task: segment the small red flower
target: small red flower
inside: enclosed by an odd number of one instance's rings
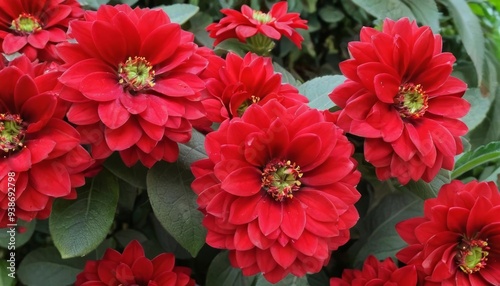
[[[300,18],[299,13],[287,13],[288,5],[287,1],[282,1],[273,5],[268,13],[252,9],[246,5],[241,6],[241,12],[231,9],[222,9],[221,11],[225,16],[217,23],[212,23],[206,28],[210,36],[215,39],[214,45],[230,38],[235,38],[244,43],[256,35],[262,35],[274,40],[278,40],[283,36],[289,38],[294,44],[300,48],[303,38],[295,29],[308,29],[307,21]]]
[[[58,86],[57,77],[60,73],[56,71],[46,71],[45,64],[34,66],[27,57],[23,56],[17,58],[8,65],[0,70],[0,139],[0,228],[15,222],[18,218],[29,222],[34,218],[44,219],[49,216],[54,198],[76,198],[75,188],[85,184],[83,173],[93,162],[90,156],[80,144],[80,136],[76,130],[63,120],[65,112],[60,112],[57,95],[58,89],[53,89]],[[8,213],[14,213],[16,217],[9,217]],[[7,211],[13,207],[16,211]]]
[[[494,182],[481,182],[473,181],[465,184],[459,181],[455,180],[441,188],[436,198],[426,200],[424,206],[424,217],[413,218],[402,222],[396,225],[397,232],[409,245],[395,255],[399,260],[407,264],[416,266],[424,285],[500,285],[500,194]]]
[[[354,147],[334,124],[325,120],[321,112],[303,105],[286,108],[276,100],[272,100],[263,105],[251,105],[241,117],[224,121],[218,130],[207,135],[205,145],[209,158],[194,162],[191,166],[195,179],[191,186],[198,196],[197,202],[201,211],[205,214],[203,224],[208,230],[206,242],[213,247],[230,250],[230,259],[233,266],[242,269],[245,276],[263,272],[266,279],[274,283],[291,273],[297,276],[320,271],[330,258],[330,253],[349,240],[349,230],[357,221],[359,216],[354,205],[360,196],[355,187],[361,177],[356,168],[356,161],[351,157]]]
[[[414,266],[406,266],[399,269],[391,258],[387,258],[383,261],[378,261],[376,257],[371,254],[364,262],[362,270],[357,270],[347,269],[343,271],[342,278],[330,278],[330,286],[390,286],[396,285],[401,286],[417,286],[417,273]]]
[[[190,278],[191,270],[188,268],[175,266],[175,258],[173,254],[169,253],[164,253],[157,256],[151,260],[145,257],[143,248],[138,241],[134,240],[125,247],[123,254],[113,249],[107,249],[102,259],[95,261],[87,261],[83,272],[79,273],[75,285],[78,286],[132,286],[136,285],[153,286],[195,286],[195,281]]]
[[[360,41],[349,43],[349,50],[352,58],[341,63],[340,67],[347,80],[330,93],[330,97],[341,109],[337,123],[345,131],[365,138],[364,149],[365,159],[375,166],[378,178],[382,180],[395,177],[403,184],[421,179],[429,183],[442,167],[451,171],[454,165],[454,156],[462,152],[463,148],[460,137],[468,131],[466,125],[458,119],[468,112],[470,104],[462,98],[467,85],[457,78],[450,76],[455,58],[451,53],[442,52],[442,40],[439,34],[433,34],[429,26],[418,27],[416,23],[404,18],[397,21],[385,19],[382,31],[366,27],[361,30]]]
[[[70,35],[76,39],[75,43],[65,43],[58,46],[58,51],[68,68],[59,79],[66,86],[61,94],[62,98],[72,103],[67,115],[69,121],[77,125],[85,144],[91,144],[92,154],[96,159],[105,159],[114,151],[118,151],[126,165],[131,166],[139,160],[148,167],[161,160],[172,162],[178,158],[178,142],[183,143],[189,141],[192,129],[190,121],[204,116],[199,93],[206,87],[199,75],[207,65],[207,60],[198,54],[193,34],[182,30],[178,24],[172,23],[163,10],[133,9],[126,5],[109,6],[103,4],[96,12],[90,11],[85,12],[85,21],[74,21],[70,24],[71,30]]]
[[[77,0],[0,0],[0,35],[1,51],[7,54],[12,54],[16,52],[22,53],[28,56],[32,61],[36,59],[43,61],[58,61],[59,59],[55,51],[55,45],[61,42],[67,41],[66,32],[70,21],[79,18],[83,15],[83,10]]]
[[[206,86],[209,97],[202,102],[207,111],[207,118],[214,122],[221,122],[227,118],[240,117],[248,107],[254,104],[262,105],[271,100],[276,98],[283,106],[290,107],[295,105],[299,105],[309,102],[306,97],[298,93],[298,90],[290,84],[282,83],[282,74],[275,72],[270,58],[262,57],[252,53],[247,53],[243,58],[233,53],[229,53],[224,61],[218,63],[217,73],[213,73],[212,76],[206,79]]]

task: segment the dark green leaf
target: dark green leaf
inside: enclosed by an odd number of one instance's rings
[[[191,254],[178,243],[173,236],[165,230],[156,217],[152,216],[153,225],[158,242],[164,251],[169,252],[174,254],[176,258],[181,259],[190,259],[192,258]]]
[[[481,82],[483,69],[483,62],[485,50],[485,42],[479,19],[472,11],[469,7],[466,0],[441,0],[439,1],[446,5],[452,17],[466,51],[474,64],[476,70],[478,81]]]
[[[153,211],[164,228],[194,257],[204,244],[206,232],[201,223],[202,219],[202,214],[197,209],[195,193],[191,190],[190,185],[194,178],[190,170],[185,168],[181,162],[172,163],[160,162],[155,165],[147,174],[148,193]]]
[[[207,157],[206,152],[204,146],[205,140],[205,136],[199,132],[195,130],[193,130],[191,139],[188,143],[179,145],[179,157],[177,161],[180,162],[185,169],[189,169],[191,164],[194,162]]]
[[[415,16],[418,22],[422,23],[422,24],[430,26],[434,33],[439,33],[440,27],[439,23],[439,19],[440,15],[435,0],[421,0],[417,1],[409,0],[403,0],[406,4],[411,10]]]
[[[167,13],[170,18],[171,22],[180,24],[181,25],[185,23],[199,11],[199,7],[195,5],[180,3],[176,3],[178,4],[166,5],[161,5],[157,7],[162,9]]]
[[[450,171],[441,169],[435,178],[429,183],[424,182],[423,180],[416,181],[410,181],[406,186],[408,189],[421,198],[425,200],[425,199],[432,198],[436,197],[442,185],[451,182]]]
[[[358,223],[360,234],[360,239],[354,243],[348,252],[350,257],[353,262],[353,267],[359,268],[367,256],[371,254],[375,256],[379,259],[384,259],[389,256],[394,257],[395,253],[404,247],[406,244],[396,232],[395,227],[397,223],[409,218],[421,216],[423,208],[423,200],[410,192],[406,191],[398,191],[387,196]]]
[[[133,240],[137,240],[141,244],[147,241],[148,240],[146,236],[140,232],[136,230],[132,229],[124,229],[115,233],[114,236],[118,243],[124,247]]]
[[[370,14],[380,19],[383,19],[387,17],[396,20],[403,17],[407,17],[411,19],[415,19],[415,17],[411,10],[400,0],[353,0],[354,3],[358,5],[365,10]]]
[[[471,130],[475,129],[486,117],[489,110],[491,106],[492,102],[490,98],[486,98],[481,95],[479,88],[469,88],[465,94],[463,98],[470,102],[471,107],[468,113],[462,120],[468,127],[470,131]]]
[[[114,218],[118,200],[118,180],[110,173],[104,170],[78,191],[78,198],[74,200],[57,199],[54,203],[51,215],[49,219],[49,228],[55,245],[60,252],[63,258],[67,258],[85,255],[96,248],[106,237]]]
[[[208,14],[200,11],[194,16],[190,20],[190,24],[191,28],[190,30],[195,36],[196,40],[204,46],[211,48],[213,47],[214,39],[211,38],[205,28],[214,21],[211,16]]]
[[[76,279],[76,275],[82,271],[84,267],[86,259],[81,257],[69,259],[62,259],[58,251],[55,247],[50,247],[46,248],[38,248],[30,252],[21,262],[18,271],[18,277],[23,284],[30,286],[41,286],[54,285],[63,286],[73,284]]]
[[[321,110],[326,110],[331,108],[335,106],[335,105],[328,95],[332,92],[334,88],[341,84],[345,81],[345,77],[341,75],[329,75],[315,78],[306,82],[299,86],[299,92],[307,97],[310,101],[308,106]]]
[[[212,261],[208,269],[206,281],[206,286],[214,286],[229,285],[248,286],[253,285],[254,281],[257,280],[255,276],[248,277],[243,275],[240,269],[234,268],[231,265],[228,258],[228,253],[229,252],[225,251],[218,254]]]
[[[500,141],[495,141],[497,142],[492,142],[486,145],[481,146],[474,150],[464,153],[455,163],[455,169],[452,171],[451,176],[452,179],[456,179],[461,175],[483,164],[500,159]]]
[[[273,284],[266,280],[263,275],[257,275],[256,278],[255,283],[252,285],[259,286],[307,286],[309,285],[306,276],[302,277],[297,277],[293,275],[290,274],[277,283]]]
[[[15,232],[14,239],[16,240],[13,242],[11,242],[11,233],[7,233],[7,230],[10,230],[10,227],[6,228],[5,231],[0,232],[0,247],[6,248],[14,246],[18,248],[25,244],[25,243],[29,241],[35,230],[37,221],[33,220],[30,222],[26,222],[21,220],[17,220],[18,229],[19,231],[19,227],[24,227],[25,231],[23,233]]]
[[[129,5],[130,6],[134,5],[140,0],[120,0],[120,3]]]
[[[114,152],[103,164],[106,168],[117,177],[133,186],[138,188],[145,189],[146,187],[146,183],[145,179],[148,169],[140,163],[138,163],[132,167],[128,167],[125,165],[117,152]]]
[[[307,275],[307,279],[310,286],[322,286],[329,285],[329,282],[330,278],[327,273],[323,270],[318,273],[308,274]]]
[[[15,265],[15,261],[11,266],[11,262],[6,261],[11,257],[5,257],[5,259],[0,260],[0,285],[5,286],[12,286],[16,285],[17,279],[16,280],[17,275],[16,273],[17,265]]]
[[[339,22],[343,20],[345,16],[343,12],[341,10],[329,5],[326,5],[319,10],[318,13],[322,20],[328,23],[335,23]]]

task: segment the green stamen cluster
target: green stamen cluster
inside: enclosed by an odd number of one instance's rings
[[[135,91],[139,91],[145,89],[153,87],[155,83],[154,82],[155,72],[152,68],[152,64],[143,57],[139,57],[135,56],[135,58],[129,57],[125,63],[120,63],[118,72],[120,77],[119,82],[121,84],[127,89]]]
[[[33,33],[42,29],[41,23],[40,23],[39,19],[38,19],[30,14],[26,13],[21,13],[18,18],[14,19],[11,24],[11,29],[16,31],[21,34],[29,34]]]
[[[293,197],[293,192],[298,191],[301,185],[300,178],[304,175],[300,171],[300,167],[288,160],[287,161],[274,159],[269,162],[265,167],[262,173],[262,188],[277,201],[282,202],[285,198],[292,199]]]
[[[26,134],[27,124],[17,114],[13,115],[8,113],[6,114],[0,113],[0,152],[3,152],[3,157],[6,158],[10,154],[24,147],[24,139]]]
[[[401,117],[404,118],[416,119],[422,117],[425,113],[428,108],[428,97],[422,89],[421,85],[405,84],[399,87],[399,91],[394,100],[394,105],[400,114]]]
[[[489,247],[487,241],[479,239],[469,239],[464,237],[461,242],[458,246],[456,257],[457,263],[462,271],[467,274],[472,274],[481,270],[486,266]]]

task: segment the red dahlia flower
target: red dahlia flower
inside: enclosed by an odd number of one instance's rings
[[[383,262],[378,261],[376,257],[371,254],[365,261],[362,270],[355,270],[347,269],[343,271],[342,278],[330,278],[330,286],[408,286],[417,286],[417,273],[414,266],[406,266],[399,269],[391,258],[386,258]]]
[[[70,21],[79,18],[83,15],[83,10],[77,0],[0,0],[0,35],[1,52],[8,54],[18,52],[26,55],[32,60],[37,59],[41,61],[56,61],[60,59],[55,52],[55,44],[67,41],[66,32]]]
[[[29,222],[34,218],[44,219],[49,216],[54,198],[76,198],[75,188],[85,184],[83,172],[92,164],[91,156],[80,146],[80,136],[76,130],[63,120],[64,113],[58,111],[58,99],[53,86],[57,86],[57,72],[49,72],[42,74],[36,74],[41,70],[38,66],[34,66],[26,56],[20,56],[0,71],[0,139],[0,228],[12,223],[18,218]],[[15,217],[8,217],[8,207],[14,207],[15,202]]]
[[[228,53],[226,60],[219,63],[217,73],[206,79],[206,85],[209,96],[203,103],[207,111],[207,115],[208,119],[214,122],[221,122],[227,118],[240,117],[250,105],[255,104],[261,105],[273,99],[277,99],[281,104],[288,107],[309,102],[306,97],[298,93],[298,90],[290,84],[282,84],[282,75],[275,72],[270,58],[262,57],[248,52],[243,58],[233,53]]]
[[[209,36],[215,39],[214,45],[230,38],[235,38],[242,42],[257,46],[261,46],[264,38],[279,40],[282,35],[290,39],[294,44],[300,48],[303,38],[295,29],[308,29],[307,21],[300,18],[299,13],[287,13],[288,5],[287,1],[282,1],[273,5],[268,13],[252,9],[246,5],[241,6],[241,12],[231,9],[222,9],[221,11],[225,16],[217,23],[212,23],[206,28],[209,33]]]
[[[87,261],[84,270],[77,277],[75,286],[134,286],[138,285],[149,286],[195,286],[195,281],[190,278],[191,269],[184,267],[175,267],[175,258],[173,254],[169,253],[163,253],[151,260],[145,257],[143,248],[139,242],[135,240],[127,245],[122,254],[113,249],[107,249],[102,259],[95,261]]]
[[[67,114],[68,120],[77,125],[85,144],[91,144],[93,156],[97,159],[107,158],[113,151],[118,151],[126,165],[131,166],[139,160],[149,168],[158,160],[175,161],[178,155],[178,142],[188,142],[191,135],[191,125],[189,121],[203,117],[203,107],[200,101],[200,91],[205,88],[204,82],[199,78],[199,73],[207,66],[207,60],[196,53],[197,47],[193,41],[194,35],[182,30],[178,24],[172,23],[163,10],[133,9],[126,5],[109,6],[103,5],[95,12],[89,11],[85,13],[85,21],[73,21],[70,25],[71,30],[70,35],[76,39],[76,43],[65,43],[58,46],[58,51],[68,68],[59,79],[67,87],[60,97],[73,103]]]
[[[263,272],[266,279],[274,283],[280,280],[289,273],[299,276],[318,271],[328,262],[331,252],[349,240],[349,230],[360,218],[353,204],[361,197],[355,188],[361,176],[356,169],[356,161],[351,157],[354,147],[334,124],[325,120],[321,112],[303,105],[286,108],[275,99],[263,105],[251,105],[241,117],[224,121],[218,130],[207,135],[205,145],[209,158],[194,162],[191,167],[195,178],[191,188],[199,195],[197,201],[199,208],[205,215],[203,223],[208,230],[206,242],[213,247],[230,250],[230,259],[233,266],[241,268],[246,276]]]
[[[366,138],[364,145],[364,152],[366,160],[375,166],[378,178],[382,180],[395,177],[403,184],[422,178],[425,182],[430,182],[441,168],[452,170],[454,163],[454,156],[464,151],[459,137],[467,132],[467,126],[458,119],[468,112],[470,105],[462,97],[466,89],[466,83],[450,75],[455,58],[451,53],[442,53],[442,41],[439,35],[434,35],[428,26],[418,27],[416,23],[404,18],[397,21],[385,19],[382,32],[366,27],[361,30],[360,41],[350,43],[349,48],[352,58],[341,63],[340,67],[347,80],[330,93],[330,97],[341,109],[337,124],[347,132]]]
[[[419,274],[423,279],[423,285],[500,285],[500,194],[494,182],[479,182],[475,181],[465,184],[459,181],[455,180],[441,188],[436,198],[426,200],[424,206],[424,217],[414,218],[399,223],[396,227],[399,234],[409,245],[395,255],[399,260],[407,264],[416,266]]]

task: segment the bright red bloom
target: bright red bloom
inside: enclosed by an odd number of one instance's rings
[[[126,5],[109,6],[103,5],[95,12],[89,11],[85,13],[85,21],[73,21],[70,25],[71,31],[70,35],[76,39],[76,43],[64,43],[57,47],[67,69],[59,80],[67,87],[60,97],[73,103],[67,114],[68,120],[77,125],[85,144],[91,144],[92,154],[96,159],[105,159],[114,151],[118,151],[126,165],[131,166],[139,160],[148,167],[161,160],[172,162],[176,160],[178,155],[178,142],[183,143],[189,141],[192,129],[190,121],[204,116],[203,107],[200,101],[200,91],[205,88],[204,82],[199,78],[199,73],[207,66],[207,60],[196,53],[198,47],[193,41],[193,34],[182,30],[178,24],[172,23],[164,10],[133,9]]]
[[[415,265],[425,285],[500,285],[500,194],[494,182],[481,182],[473,181],[465,184],[460,181],[455,180],[441,188],[436,198],[426,200],[424,206],[424,217],[413,218],[402,222],[395,226],[400,236],[410,245],[396,254],[399,260],[409,265]]]
[[[184,267],[176,267],[174,254],[168,253],[164,253],[157,256],[151,260],[145,257],[144,251],[141,245],[138,241],[132,240],[125,248],[122,254],[113,249],[107,249],[102,259],[95,261],[87,261],[84,270],[77,277],[75,286],[133,286],[137,285],[148,286],[195,286],[195,281],[190,278],[191,269]]]
[[[209,33],[209,36],[215,39],[214,45],[230,38],[235,38],[244,43],[250,38],[256,35],[263,35],[271,39],[278,40],[283,36],[289,38],[294,44],[300,48],[303,38],[295,29],[308,29],[307,21],[300,18],[300,14],[295,12],[287,13],[288,5],[287,1],[282,1],[273,5],[267,14],[261,11],[255,10],[246,5],[241,6],[241,12],[231,9],[222,9],[221,11],[225,16],[217,23],[212,23],[206,28]]]
[[[44,69],[33,65],[27,57],[21,56],[0,70],[0,139],[0,227],[4,227],[9,223],[15,223],[17,218],[30,222],[34,218],[44,219],[49,216],[54,198],[76,198],[75,188],[85,184],[83,171],[90,166],[93,162],[90,156],[80,144],[80,136],[76,130],[63,120],[64,113],[58,111],[57,84],[57,76],[61,73],[48,71],[44,73]],[[8,217],[8,208],[12,206],[14,197],[9,197],[8,190],[15,185],[15,218]]]
[[[295,105],[299,105],[309,102],[306,97],[298,93],[297,89],[291,85],[286,83],[282,83],[282,75],[274,71],[271,59],[266,57],[262,57],[252,53],[247,53],[243,58],[233,53],[229,53],[224,61],[219,61],[216,73],[212,73],[211,77],[207,76],[206,85],[209,97],[202,102],[207,111],[207,118],[214,122],[221,122],[227,118],[240,117],[250,105],[257,104],[262,105],[271,100],[276,98],[283,106],[290,107]]]
[[[301,105],[286,108],[274,99],[263,105],[251,105],[241,117],[224,121],[218,130],[208,134],[205,143],[208,158],[193,163],[191,168],[195,177],[192,188],[198,195],[197,201],[199,208],[205,215],[203,224],[208,230],[206,242],[213,247],[230,250],[230,259],[233,266],[241,268],[246,276],[262,272],[268,281],[277,282],[290,273],[299,276],[320,271],[330,258],[330,253],[349,240],[349,230],[360,218],[353,204],[361,197],[355,188],[361,176],[356,169],[356,161],[351,157],[354,147],[334,124],[326,121],[320,111]]]
[[[32,61],[36,59],[43,61],[56,61],[60,59],[55,52],[55,44],[67,41],[66,32],[70,21],[76,19],[81,18],[83,14],[83,10],[77,0],[0,0],[0,35],[1,52],[8,54],[12,54],[16,52],[22,53],[28,56]]]
[[[347,80],[330,93],[330,97],[341,109],[337,123],[345,131],[365,138],[364,149],[365,159],[375,166],[378,178],[382,180],[395,177],[403,184],[421,179],[429,183],[442,167],[451,171],[454,165],[454,156],[464,151],[459,137],[467,132],[467,126],[458,119],[468,112],[470,104],[462,98],[467,85],[457,78],[450,76],[455,58],[452,53],[442,53],[442,40],[439,34],[433,34],[429,26],[419,27],[405,18],[397,21],[385,19],[382,32],[365,26],[361,31],[360,41],[350,43],[349,48],[352,58],[341,63],[340,67]]]
[[[383,261],[379,261],[375,256],[371,255],[364,262],[362,270],[347,269],[343,271],[342,278],[330,278],[330,286],[417,286],[417,273],[414,266],[406,266],[399,269],[391,258],[387,258]]]

